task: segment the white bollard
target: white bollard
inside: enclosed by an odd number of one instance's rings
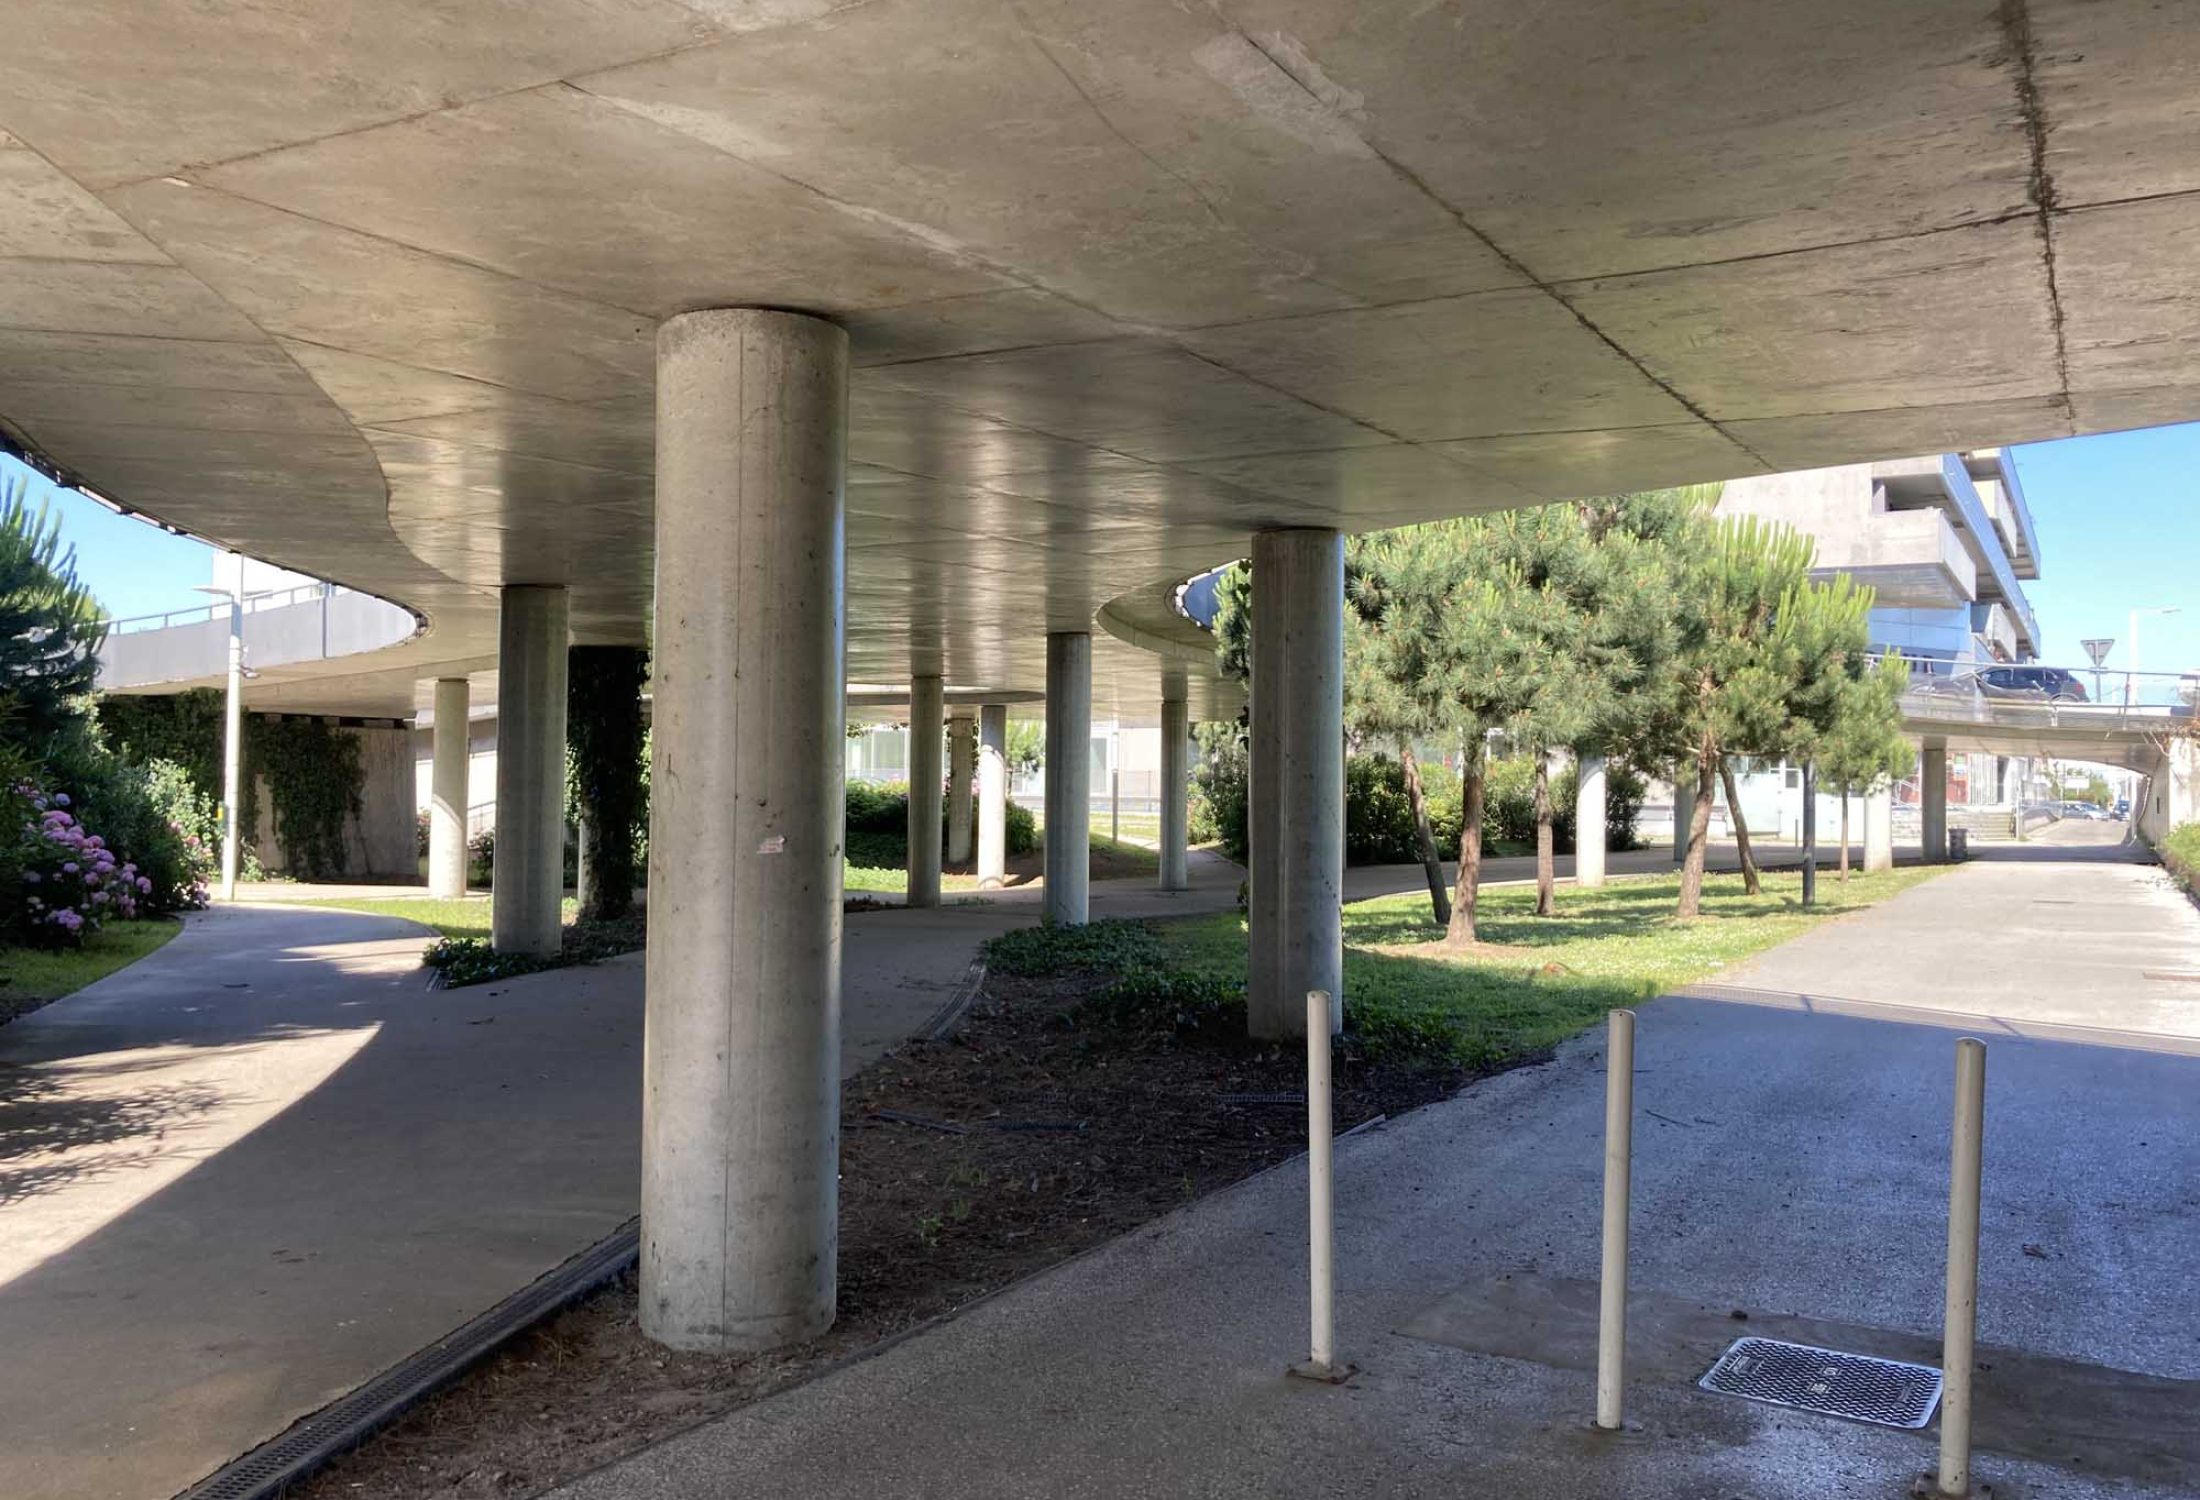
[[[1982,1145],[1986,1044],[1972,1037],[1957,1041],[1948,1234],[1938,1495],[1959,1498],[1970,1495],[1972,1391],[1976,1327],[1982,1171]]]
[[[1635,1014],[1620,1008],[1609,1013],[1608,1033],[1600,1315],[1595,1426],[1614,1431],[1622,1427],[1627,1293],[1628,1227],[1631,1185],[1631,1131],[1634,1064]]]
[[[1351,1366],[1339,1367],[1335,1357],[1334,1326],[1333,1213],[1330,993],[1314,989],[1307,994],[1307,1035],[1310,1288],[1311,1331],[1309,1360],[1290,1373],[1306,1378],[1338,1384],[1352,1373]]]

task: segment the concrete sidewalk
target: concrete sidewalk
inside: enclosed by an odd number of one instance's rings
[[[2190,1055],[2200,912],[2161,897],[2160,874],[2105,848],[2071,862],[1973,863],[1735,971],[1729,998],[1666,998],[1641,1009],[1629,1431],[1618,1439],[1591,1435],[1593,1319],[1603,1081],[1599,1039],[1339,1145],[1340,1345],[1363,1373],[1342,1389],[1305,1385],[1281,1374],[1305,1349],[1304,1173],[1295,1165],[1260,1177],[1034,1280],[878,1357],[696,1429],[559,1491],[570,1500],[694,1500],[731,1494],[841,1496],[1504,1495],[1518,1500],[1893,1497],[1933,1461],[1934,1439],[1706,1395],[1692,1381],[1729,1336],[1804,1328],[1853,1348],[1930,1356],[1940,1320],[1952,1042],[1966,1028],[1990,1034],[1980,1427],[2009,1451],[1983,1451],[1977,1468],[2006,1495],[2165,1500],[2200,1490],[2200,1295],[2190,1250],[2200,1237],[2200,1062]],[[2114,1035],[2116,1046],[2035,1040],[2016,1034],[2047,1019]],[[2013,943],[2054,959],[2054,967],[2004,964]]]
[[[0,1495],[10,1500],[160,1500],[439,1337],[616,1228],[637,1210],[643,965],[640,956],[453,991],[429,990],[418,959],[427,930],[405,921],[326,908],[239,904],[192,916],[183,933],[145,961],[0,1030],[0,1350]],[[1036,906],[1007,903],[849,915],[843,954],[843,1073],[852,1073],[922,1026],[955,993],[984,939],[1036,920]],[[1164,896],[1145,882],[1099,883],[1092,898],[1096,917],[1233,907],[1237,868],[1218,861],[1197,868],[1192,892]]]

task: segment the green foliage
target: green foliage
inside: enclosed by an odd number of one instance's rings
[[[2188,892],[2200,897],[2200,821],[2176,826],[2161,840],[2159,850],[2165,866]]]
[[[1243,1037],[1247,1026],[1247,1001],[1243,985],[1210,975],[1190,974],[1152,967],[1131,970],[1097,995],[1080,1002],[1072,1016],[1079,1023],[1118,1031],[1163,1034],[1182,1039],[1220,1041]]]
[[[74,551],[61,546],[59,519],[42,506],[34,512],[25,503],[26,482],[19,478],[0,489],[0,705],[7,709],[0,726],[36,758],[54,737],[84,722],[104,632],[101,608],[89,589],[76,578]]]
[[[648,651],[638,647],[576,646],[569,649],[567,723],[569,781],[579,825],[587,838],[588,904],[583,914],[590,919],[617,918],[629,911],[638,875],[637,845],[646,821],[645,746],[642,695],[648,672]]]
[[[1218,668],[1225,678],[1239,682],[1249,681],[1252,619],[1252,569],[1248,562],[1240,561],[1223,568],[1217,577],[1215,589],[1216,614],[1212,623],[1218,658]]]
[[[1010,774],[1030,774],[1042,769],[1044,762],[1045,738],[1043,722],[1011,719],[1006,723],[1004,738],[1004,764]]]
[[[846,825],[845,862],[849,867],[890,870],[905,869],[907,862],[907,784],[850,782],[846,784]],[[1010,800],[1004,808],[1005,854],[1013,856],[1036,854],[1042,845],[1037,820],[1030,810]]]
[[[1086,972],[1123,973],[1161,968],[1163,950],[1150,924],[1128,920],[1109,920],[1078,926],[1041,926],[1017,929],[990,940],[983,949],[988,968],[1003,974],[1030,977]]]
[[[1915,761],[1915,749],[1901,728],[1900,696],[1907,682],[1907,668],[1891,656],[1868,662],[1838,687],[1837,707],[1830,720],[1817,730],[1810,748],[1820,787],[1830,795],[1863,795],[1908,775]]]
[[[618,919],[581,919],[564,927],[560,953],[554,956],[499,953],[474,928],[486,929],[490,920],[489,903],[463,902],[464,929],[453,923],[442,937],[423,952],[422,963],[437,972],[444,988],[457,988],[571,965],[594,963],[639,949],[644,944],[645,930],[641,917],[634,913]],[[452,904],[388,901],[333,903],[361,910],[377,910],[422,921],[430,915],[422,906],[448,907]]]
[[[1243,863],[1249,851],[1249,757],[1246,730],[1241,724],[1231,723],[1199,723],[1194,731],[1197,762],[1193,771],[1193,790],[1188,835],[1194,842],[1218,844],[1228,858]]]
[[[1420,858],[1400,762],[1385,754],[1349,756],[1346,765],[1346,856],[1348,864],[1405,863]],[[1484,838],[1488,841],[1516,847],[1531,844],[1535,837],[1532,760],[1525,756],[1490,760],[1485,773]],[[1636,847],[1634,828],[1647,787],[1644,777],[1625,765],[1610,763],[1607,774],[1607,848],[1620,850]],[[1440,849],[1457,849],[1461,831],[1462,808],[1459,778],[1423,769],[1427,782],[1427,808]],[[1576,769],[1569,765],[1552,779],[1553,824],[1559,851],[1570,851],[1575,843]]]
[[[75,813],[152,886],[139,901],[146,914],[159,914],[203,905],[219,847],[219,804],[198,791],[183,768],[168,760],[136,765],[114,754],[104,745],[94,721],[88,720],[52,738],[41,774],[49,790],[70,796]]]
[[[247,779],[265,779],[272,802],[275,835],[292,873],[313,881],[339,877],[347,867],[346,826],[362,812],[363,766],[358,735],[317,718],[252,717],[247,735]]]
[[[195,689],[175,694],[105,694],[99,699],[98,716],[101,733],[108,746],[124,759],[142,764],[165,759],[181,767],[198,793],[218,806],[222,791],[225,696],[217,689]]]

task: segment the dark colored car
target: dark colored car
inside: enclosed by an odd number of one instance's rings
[[[1978,670],[1974,680],[1984,696],[2078,703],[2088,702],[2088,696],[2083,686],[2073,673],[2064,668],[2036,665],[2002,665]]]

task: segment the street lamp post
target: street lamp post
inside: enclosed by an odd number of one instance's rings
[[[2140,609],[2132,609],[2129,613],[2129,651],[2126,677],[2125,704],[2127,708],[2137,706],[2137,679],[2140,669],[2139,648],[2139,619],[2147,615],[2168,615],[2181,612],[2181,605]]]
[[[229,608],[226,685],[220,890],[223,901],[233,901],[240,857],[240,835],[242,739],[242,689],[245,676],[242,631],[243,609],[248,596],[242,586],[241,558],[237,560],[235,583],[197,586],[197,590],[227,601]]]

